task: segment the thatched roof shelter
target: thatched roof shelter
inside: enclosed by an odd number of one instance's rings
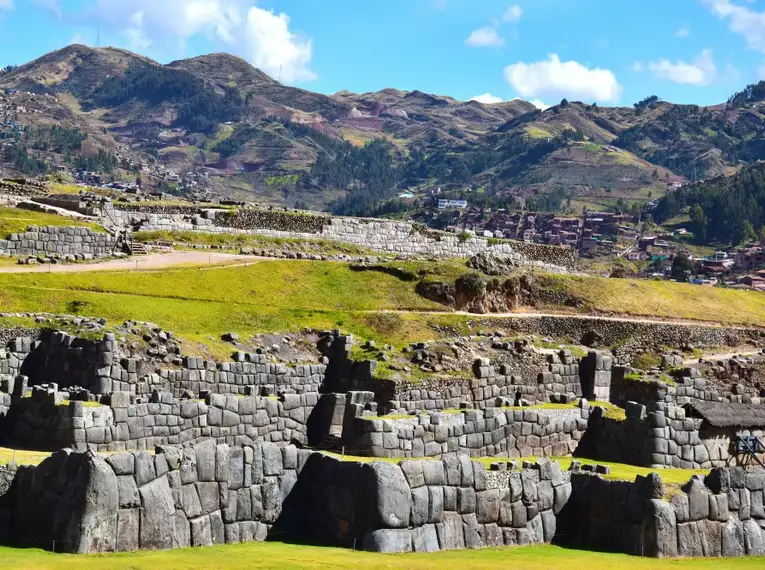
[[[685,407],[695,412],[695,416],[703,418],[710,425],[716,427],[751,428],[765,428],[765,405],[746,404],[740,403],[708,402],[694,402]]]

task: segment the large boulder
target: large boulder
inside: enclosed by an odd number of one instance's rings
[[[117,519],[119,508],[119,498],[117,477],[112,469],[104,459],[92,453],[87,453],[84,460],[85,485],[82,500],[82,513],[79,525],[79,538],[77,542],[76,553],[93,553],[114,551],[116,547],[117,533]]]
[[[368,551],[384,553],[404,553],[412,551],[412,537],[409,529],[381,529],[369,532],[364,536],[363,543],[363,549]]]
[[[372,528],[404,529],[408,527],[412,502],[411,491],[403,472],[398,465],[380,462],[375,462],[365,466],[367,484],[368,498],[371,502]]]
[[[647,503],[644,515],[643,525],[644,543],[644,555],[649,557],[666,558],[677,557],[678,553],[677,532],[675,512],[671,504],[659,499],[651,499]]]
[[[140,524],[140,545],[142,549],[169,549],[173,547],[175,507],[167,476],[163,476],[139,488],[142,505]]]

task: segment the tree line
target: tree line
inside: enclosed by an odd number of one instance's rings
[[[658,203],[653,215],[656,221],[662,223],[687,211],[690,218],[690,225],[696,240],[700,243],[716,242],[737,245],[754,239],[765,228],[765,168],[761,165],[754,165],[729,178],[721,177],[679,189],[664,196]]]

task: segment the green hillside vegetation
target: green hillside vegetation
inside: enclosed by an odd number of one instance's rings
[[[419,194],[436,186],[456,195],[481,187],[480,201],[488,207],[507,207],[532,194],[546,209],[559,209],[569,202],[610,206],[609,197],[646,202],[640,190],[686,177],[699,179],[725,173],[765,156],[764,115],[759,107],[765,87],[758,83],[731,97],[728,105],[709,107],[669,104],[654,96],[629,107],[606,107],[566,100],[542,112],[523,100],[487,105],[419,92],[391,89],[361,94],[342,92],[328,96],[282,85],[240,59],[226,54],[213,54],[163,65],[122,50],[73,45],[0,75],[0,87],[58,94],[59,101],[46,100],[44,113],[24,115],[28,133],[4,148],[2,160],[15,171],[32,175],[47,174],[56,162],[129,180],[137,175],[136,163],[158,161],[180,172],[202,165],[219,169],[211,178],[213,190],[243,198],[252,197],[290,205],[304,204],[350,214],[398,214],[407,207],[395,197],[404,188]],[[124,163],[116,164],[117,138],[128,147]],[[160,180],[145,174],[143,182],[150,187],[160,186]],[[165,126],[167,116],[174,117],[172,133]]]
[[[689,229],[693,232],[697,242],[703,244],[713,241],[724,244],[731,243],[737,245],[746,241],[755,241],[765,225],[765,166],[758,164],[745,169],[731,177],[721,177],[682,188],[665,196],[659,202],[653,217],[660,222],[664,222],[688,210],[690,218]]]

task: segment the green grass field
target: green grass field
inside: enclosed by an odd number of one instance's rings
[[[0,239],[6,239],[10,234],[25,232],[29,226],[74,226],[87,227],[96,232],[104,232],[104,228],[99,225],[54,214],[50,214],[23,209],[0,207]]]
[[[659,569],[728,570],[765,568],[765,557],[660,560],[608,553],[593,552],[548,545],[510,548],[453,551],[425,554],[388,555],[334,548],[268,542],[157,552],[139,552],[101,555],[63,555],[32,549],[0,548],[0,568],[33,568],[43,570],[68,569],[89,570],[120,569],[138,570],[143,569],[183,570],[191,568],[222,569],[232,570],[254,568],[268,570],[345,568],[427,570],[435,568],[486,569],[564,570],[583,569],[592,570],[601,569],[648,570]]]
[[[413,284],[380,273],[351,271],[347,265],[336,262],[282,261],[262,261],[245,267],[181,269],[155,271],[52,274],[41,273],[4,275],[0,284],[0,306],[6,311],[29,311],[104,317],[113,323],[135,320],[153,322],[185,339],[207,345],[217,357],[229,357],[232,347],[216,341],[225,331],[235,331],[244,336],[265,332],[297,331],[304,328],[327,329],[338,327],[357,335],[399,345],[434,337],[430,322],[458,327],[464,319],[456,315],[429,315],[426,320],[413,313],[402,314],[378,312],[388,310],[445,310],[442,306],[423,298],[415,293]]]

